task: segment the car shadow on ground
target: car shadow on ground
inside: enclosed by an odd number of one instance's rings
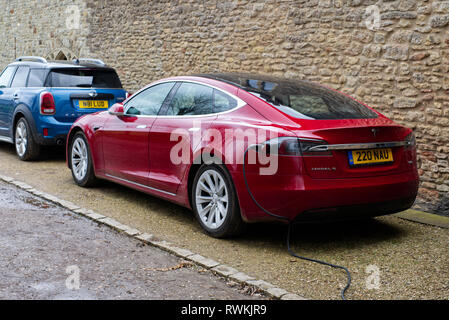
[[[401,238],[406,236],[406,232],[390,223],[382,218],[368,218],[364,219],[340,222],[324,222],[296,224],[292,226],[291,237],[291,246],[313,250],[319,248],[325,251],[332,251],[338,249],[358,248],[392,240]],[[268,241],[286,246],[287,240],[287,225],[276,223],[261,223],[249,225],[245,234],[240,237],[241,241],[246,241],[249,245],[259,242],[266,242]]]
[[[14,147],[14,145],[6,142],[0,142],[0,150],[5,153],[13,155],[16,155]]]
[[[339,222],[324,222],[300,224],[293,225],[291,240],[292,247],[315,248],[323,248],[330,251],[340,248],[345,249],[353,247],[358,248],[394,239],[398,240],[406,235],[406,231],[398,228],[385,219],[381,218],[369,218],[358,220]],[[145,194],[123,186],[107,181],[101,181],[97,187],[106,193],[121,197],[126,201],[130,201],[140,203],[150,211],[156,211],[168,220],[179,223],[189,224],[191,229],[202,233],[202,231],[191,210],[150,195]],[[262,245],[273,248],[286,247],[287,224],[275,223],[260,223],[248,224],[245,233],[239,236],[221,241],[236,242],[247,247],[258,247]]]
[[[36,161],[61,161],[65,162],[66,160],[66,151],[65,146],[45,146],[41,148],[41,154],[38,160]]]
[[[66,161],[65,146],[41,146],[41,150],[39,158],[33,162],[50,161]],[[14,145],[9,143],[4,142],[0,142],[0,151],[17,157],[15,149]],[[16,161],[20,161],[18,157]]]

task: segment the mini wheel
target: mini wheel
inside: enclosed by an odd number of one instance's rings
[[[26,118],[23,117],[19,119],[16,125],[14,135],[14,142],[17,155],[20,160],[27,161],[34,160],[38,158],[40,153],[40,145],[36,143],[34,139],[31,131],[30,126]]]

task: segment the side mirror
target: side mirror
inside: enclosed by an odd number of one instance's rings
[[[122,104],[120,103],[116,103],[108,110],[109,114],[117,116],[124,116],[124,108]]]

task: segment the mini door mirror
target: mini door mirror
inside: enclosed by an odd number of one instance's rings
[[[108,110],[109,114],[117,116],[124,116],[124,108],[122,104],[120,103],[116,103]]]

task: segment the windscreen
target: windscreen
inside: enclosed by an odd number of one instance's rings
[[[276,82],[250,79],[246,81],[245,89],[249,92],[257,96],[282,111],[294,117],[306,119],[358,119],[377,118],[376,113],[355,100],[343,94],[315,84],[306,82],[282,81]]]
[[[49,86],[54,87],[61,87],[98,88],[122,88],[122,86],[118,76],[115,71],[111,70],[93,69],[82,69],[74,68],[72,69],[56,69],[52,70],[48,79]]]

